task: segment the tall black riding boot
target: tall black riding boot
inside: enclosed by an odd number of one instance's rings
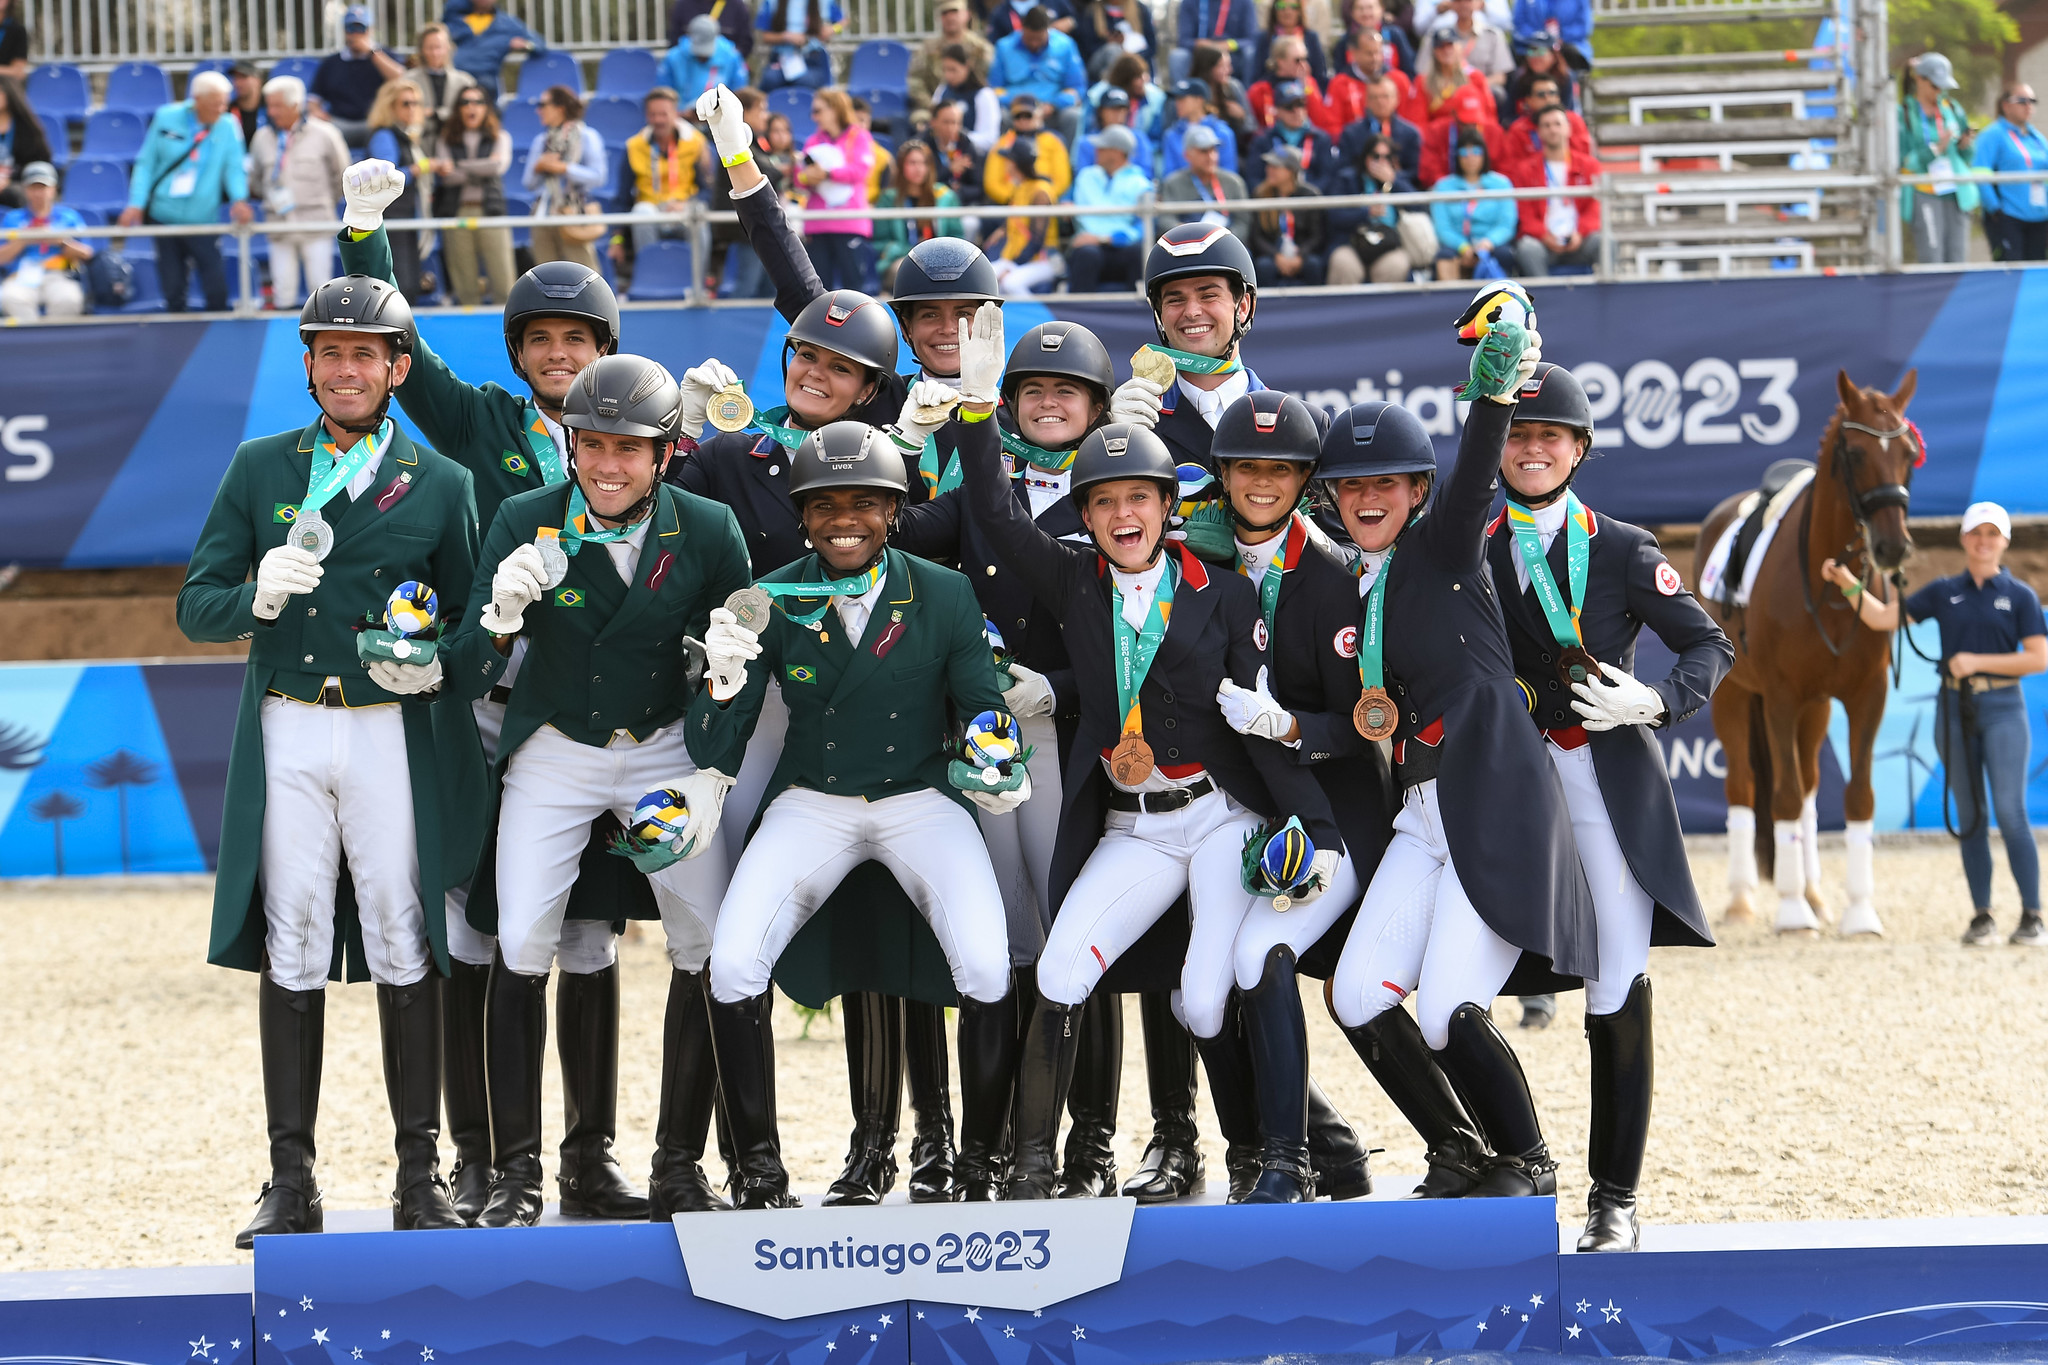
[[[1241,1202],[1254,1204],[1304,1202],[1316,1198],[1316,1182],[1309,1162],[1307,1101],[1308,1089],[1308,1045],[1292,950],[1283,945],[1270,949],[1259,984],[1241,996],[1241,1012],[1254,1078],[1261,1145],[1256,1182]]]
[[[1354,1128],[1310,1074],[1307,1087],[1308,1146],[1319,1193],[1337,1202],[1370,1195],[1373,1187],[1369,1166],[1369,1150]]]
[[[1486,1177],[1490,1154],[1470,1116],[1425,1043],[1416,1021],[1399,1007],[1387,1010],[1360,1027],[1342,1029],[1366,1067],[1427,1146],[1428,1173],[1410,1196],[1421,1198],[1459,1198],[1471,1193]]]
[[[1009,994],[992,1006],[973,1005],[963,998],[959,1024],[962,1105],[957,1156],[953,1174],[953,1199],[957,1202],[987,1202],[1002,1199],[1011,1164],[1020,1059],[1028,1027],[1038,1000],[1032,970],[1013,969]],[[1007,1072],[995,1063],[1008,1057]]]
[[[1039,999],[1026,1029],[1016,1075],[1017,1110],[1014,1122],[1014,1165],[1002,1196],[1006,1200],[1053,1199],[1055,1191],[1058,1131],[1080,1046],[1080,1007]]]
[[[954,1198],[954,1130],[945,1008],[914,1000],[904,1000],[903,1004],[905,1075],[915,1120],[907,1194],[911,1203],[946,1202]]]
[[[1261,1144],[1259,1102],[1254,1080],[1251,1050],[1245,1035],[1240,996],[1233,988],[1224,1011],[1222,1026],[1216,1038],[1193,1038],[1210,1085],[1212,1101],[1226,1145],[1227,1202],[1238,1203],[1250,1192],[1259,1177]]]
[[[256,1236],[322,1231],[324,1223],[320,1192],[314,1179],[315,1134],[323,1060],[325,991],[290,991],[273,982],[266,967],[259,977],[259,1035],[272,1175],[259,1193],[258,1211],[236,1238],[237,1248],[250,1249]]]
[[[676,1213],[729,1209],[713,1189],[701,1165],[716,1103],[717,1075],[703,974],[673,969],[664,1022],[660,1101],[649,1195],[650,1221],[672,1221]]]
[[[1197,1053],[1191,1036],[1172,1012],[1169,992],[1148,992],[1140,995],[1140,1015],[1154,1132],[1137,1171],[1121,1190],[1142,1205],[1184,1198],[1204,1179],[1204,1166],[1195,1119]]]
[[[494,1175],[485,1067],[486,1008],[491,968],[451,959],[451,975],[441,988],[443,1047],[443,1088],[448,1130],[457,1155],[450,1179],[453,1206],[466,1223],[472,1226],[487,1201]]]
[[[1464,1097],[1481,1130],[1488,1135],[1496,1151],[1485,1179],[1469,1193],[1473,1198],[1554,1194],[1556,1165],[1547,1150],[1527,1080],[1518,1059],[1485,1009],[1470,1002],[1460,1005],[1450,1018],[1447,1048],[1433,1055],[1458,1093]]]
[[[620,1166],[611,1150],[616,1139],[620,992],[618,963],[589,974],[560,972],[557,991],[557,1040],[563,1083],[565,1126],[558,1173],[561,1213],[574,1217],[643,1220],[649,1217],[649,1202]]]
[[[844,1169],[822,1201],[825,1205],[876,1206],[894,1185],[897,1172],[894,1150],[900,1119],[903,1043],[903,1000],[871,992],[850,992],[841,997],[841,1012],[854,1122]]]
[[[1118,1116],[1123,1042],[1122,996],[1098,991],[1084,1004],[1078,1057],[1066,1108],[1072,1122],[1065,1145],[1058,1198],[1108,1197],[1117,1193],[1117,1172],[1113,1141]]]
[[[734,1206],[743,1210],[800,1207],[800,1200],[788,1192],[788,1175],[780,1154],[773,1063],[771,1007],[772,990],[728,1004],[710,995],[711,1030],[724,1103],[737,1157]]]
[[[1637,1250],[1636,1193],[1644,1157],[1653,1094],[1652,993],[1649,977],[1637,975],[1620,1010],[1607,1015],[1586,1015],[1592,1078],[1588,1165],[1592,1181],[1586,1230],[1576,1245],[1579,1251]]]
[[[493,1142],[493,1163],[498,1174],[476,1225],[483,1227],[531,1226],[540,1220],[544,1200],[540,1157],[542,1070],[545,1049],[548,976],[512,972],[500,956],[494,961],[489,993],[487,1033],[487,1071]]]
[[[387,1093],[394,1122],[398,1172],[393,1198],[393,1230],[453,1229],[468,1226],[452,1204],[449,1188],[438,1172],[438,1146],[442,1081],[442,1041],[439,1011],[440,978],[430,972],[419,982],[405,986],[376,986]]]

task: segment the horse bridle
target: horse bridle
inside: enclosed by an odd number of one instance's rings
[[[1858,542],[1844,547],[1845,552],[1860,552],[1868,566],[1872,516],[1888,507],[1898,507],[1903,514],[1910,505],[1910,482],[1912,463],[1908,465],[1907,483],[1881,484],[1864,491],[1856,488],[1851,463],[1856,453],[1842,433],[1851,430],[1866,434],[1887,445],[1891,439],[1916,437],[1912,426],[1902,419],[1897,427],[1887,431],[1845,418],[1840,421],[1832,461],[1859,533]],[[1820,617],[1806,568],[1813,501],[1808,495],[1800,524],[1801,587],[1806,609],[1831,656],[1839,657],[1843,647],[1834,642]],[[1891,577],[1895,587],[1904,588],[1904,572],[1896,571]]]

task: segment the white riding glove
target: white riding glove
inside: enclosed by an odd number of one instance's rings
[[[530,605],[540,600],[546,592],[546,570],[538,549],[533,543],[518,545],[503,561],[493,575],[491,600],[480,615],[480,624],[491,634],[501,636],[517,634],[523,628],[523,611]]]
[[[410,664],[384,660],[373,660],[368,663],[367,672],[372,681],[389,693],[404,696],[432,691],[441,685],[443,673],[441,658],[438,653],[425,664]]]
[[[753,142],[752,129],[746,124],[739,101],[731,90],[721,84],[699,96],[696,106],[697,117],[710,134],[721,162],[750,149]]]
[[[1012,813],[1031,796],[1031,784],[1028,770],[1019,786],[1012,791],[993,791],[969,789],[963,793],[976,806],[989,814],[998,816]]]
[[[1536,367],[1542,358],[1541,341],[1541,333],[1532,328],[1528,332],[1527,346],[1519,360],[1517,372],[1516,392],[1532,378]]]
[[[266,552],[258,566],[252,611],[261,620],[276,620],[288,596],[311,593],[322,579],[323,567],[310,552],[295,546],[281,545]]]
[[[730,610],[720,607],[712,609],[704,639],[712,699],[722,704],[729,701],[741,691],[747,680],[746,663],[759,656],[762,650],[757,633],[738,624],[737,618]]]
[[[1583,724],[1587,731],[1607,731],[1625,725],[1658,724],[1666,714],[1665,701],[1654,689],[1614,665],[1602,662],[1600,668],[1604,683],[1596,685],[1591,682],[1572,684],[1572,690],[1579,699],[1572,703],[1573,709],[1585,718]]]
[[[372,158],[356,163],[345,170],[342,177],[345,203],[344,226],[354,232],[369,233],[382,225],[384,209],[403,193],[405,185],[404,175],[390,162]]]
[[[694,441],[700,436],[707,417],[709,399],[716,391],[740,383],[739,376],[719,359],[712,358],[685,372],[681,380],[680,424],[683,435]]]
[[[1160,418],[1165,388],[1141,376],[1133,375],[1114,391],[1108,420],[1112,423],[1124,423],[1142,426],[1148,429],[1154,428]]]
[[[736,780],[714,769],[704,768],[673,785],[683,798],[688,819],[673,846],[686,860],[698,856],[707,849],[719,826],[723,802]]]
[[[892,434],[906,450],[922,451],[927,439],[941,429],[952,418],[954,406],[961,400],[961,394],[941,380],[920,379],[910,387]],[[919,411],[924,409],[925,417],[920,419]],[[936,413],[937,421],[927,420]]]
[[[1002,693],[1005,709],[1018,719],[1052,715],[1055,708],[1055,696],[1049,682],[1043,675],[1012,660],[1005,666],[1014,681]]]
[[[1325,849],[1316,851],[1312,860],[1305,890],[1290,895],[1291,902],[1290,909],[1297,909],[1312,903],[1326,893],[1329,888],[1342,856],[1334,850]]]
[[[1225,676],[1217,692],[1217,702],[1227,723],[1240,734],[1281,742],[1295,724],[1293,715],[1271,695],[1268,686],[1268,668],[1262,664],[1253,689],[1243,688]]]
[[[997,400],[1001,378],[1007,360],[1001,304],[983,303],[977,310],[972,320],[961,319],[959,325],[960,373],[957,385],[962,401],[972,404],[992,404]]]

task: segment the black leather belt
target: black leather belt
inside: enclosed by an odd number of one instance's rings
[[[494,686],[487,692],[487,700],[502,705],[509,704],[512,694],[512,688],[504,686]]]
[[[293,697],[276,689],[268,689],[267,695],[300,702],[300,704],[315,705],[331,709],[347,709],[338,684],[329,684],[324,686],[316,699],[309,701]]]
[[[2019,678],[1978,674],[1959,680],[1951,676],[1944,678],[1944,685],[1950,690],[1968,690],[1979,693],[2010,688],[2019,684]]]
[[[1215,784],[1210,778],[1205,777],[1190,785],[1158,792],[1134,793],[1112,788],[1108,803],[1111,809],[1125,811],[1142,811],[1148,813],[1166,813],[1182,809],[1201,797],[1215,790]]]
[[[1403,759],[1394,766],[1398,787],[1404,790],[1418,786],[1437,777],[1441,766],[1442,749],[1440,745],[1433,746],[1412,740],[1399,748]]]

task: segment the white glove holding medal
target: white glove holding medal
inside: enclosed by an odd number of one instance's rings
[[[383,225],[384,209],[403,193],[405,186],[403,174],[389,161],[372,158],[354,164],[343,172],[345,211],[343,217],[344,226],[354,232],[368,233]]]
[[[1323,849],[1316,852],[1311,860],[1310,875],[1305,881],[1305,889],[1298,893],[1290,893],[1291,909],[1297,909],[1312,903],[1323,895],[1329,888],[1342,856],[1334,850]]]
[[[1654,689],[1614,665],[1603,662],[1599,665],[1604,683],[1573,683],[1571,689],[1579,699],[1572,703],[1573,709],[1584,717],[1583,726],[1587,731],[1602,732],[1628,725],[1656,724],[1667,714],[1664,700]]]
[[[1055,708],[1055,696],[1049,682],[1043,675],[1012,660],[1005,666],[1012,679],[1011,685],[1002,692],[1005,709],[1017,719],[1052,715]]]
[[[403,696],[415,695],[434,690],[440,686],[443,674],[442,662],[438,654],[425,664],[410,664],[384,660],[373,660],[368,663],[367,670],[372,681],[387,692]]]
[[[712,699],[722,704],[729,701],[743,689],[747,680],[746,663],[760,655],[761,647],[757,633],[738,624],[737,617],[723,606],[709,612],[709,625],[704,638]]]
[[[1031,796],[1031,784],[1028,770],[1023,773],[1023,780],[1015,790],[1007,791],[966,790],[964,794],[972,803],[989,814],[999,816],[1011,813]]]
[[[722,163],[751,148],[753,140],[752,131],[745,121],[739,101],[730,89],[721,84],[699,96],[696,105],[697,118],[709,132]]]
[[[252,611],[261,620],[276,620],[288,597],[310,593],[318,586],[324,571],[321,564],[309,551],[290,545],[281,545],[268,550],[258,565]]]
[[[935,434],[951,420],[953,407],[961,401],[961,394],[943,381],[926,378],[919,380],[910,387],[892,433],[905,450],[922,450],[927,439]],[[920,420],[918,414],[920,410],[945,410],[936,422]]]
[[[739,376],[719,359],[713,358],[685,372],[681,380],[680,425],[683,435],[694,441],[700,436],[707,418],[709,399],[718,390],[740,383]]]
[[[523,611],[545,595],[546,570],[537,545],[528,543],[517,546],[503,561],[493,575],[491,600],[480,617],[480,623],[489,633],[499,636],[516,634],[523,628]]]
[[[1156,383],[1141,376],[1133,375],[1114,391],[1108,422],[1138,425],[1150,429],[1156,426],[1161,414],[1165,389]]]
[[[1225,676],[1217,692],[1217,702],[1227,723],[1240,734],[1281,742],[1295,726],[1294,716],[1271,695],[1268,685],[1268,668],[1262,664],[1253,689],[1243,688]]]
[[[723,802],[736,780],[714,769],[704,768],[674,784],[674,789],[683,797],[688,819],[673,846],[685,860],[696,857],[707,849],[719,826]]]
[[[983,303],[977,310],[972,320],[960,319],[959,326],[960,371],[958,389],[962,402],[979,405],[992,404],[997,400],[1000,382],[1007,359],[1001,304]]]

